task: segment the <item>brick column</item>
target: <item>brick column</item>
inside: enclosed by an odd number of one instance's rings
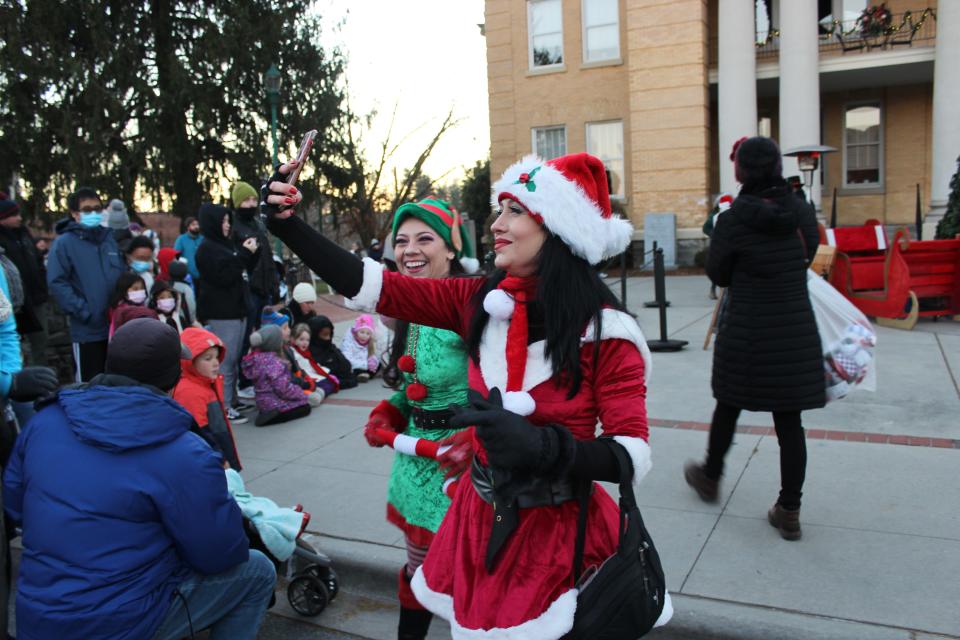
[[[628,3],[626,24],[629,67],[630,125],[629,150],[633,175],[630,208],[635,226],[640,226],[646,212],[675,212],[678,217],[678,227],[700,227],[707,210],[709,134],[709,109],[707,85],[707,0],[633,0]]]
[[[733,164],[729,160],[729,154],[734,142],[742,136],[755,136],[757,131],[756,54],[755,5],[753,0],[719,0],[718,19],[718,117],[720,188],[722,192],[736,194],[737,188]]]

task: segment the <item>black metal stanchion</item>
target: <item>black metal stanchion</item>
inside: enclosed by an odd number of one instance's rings
[[[658,248],[654,250],[654,274],[656,302],[659,307],[660,325],[660,340],[648,340],[647,344],[650,350],[656,352],[662,352],[679,351],[687,345],[689,341],[668,339],[667,322],[665,274],[664,258],[662,249]]]
[[[643,307],[650,308],[656,308],[660,306],[660,302],[658,298],[654,300],[645,302]],[[658,243],[654,240],[652,243],[652,252],[655,257],[658,253],[658,250],[662,255],[662,250],[658,248]],[[670,306],[670,302],[666,300],[664,295],[664,302],[665,306]],[[654,258],[655,262],[656,265],[656,258]],[[655,269],[655,275],[656,273],[656,267]]]

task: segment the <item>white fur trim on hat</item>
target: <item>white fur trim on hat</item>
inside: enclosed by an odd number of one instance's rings
[[[566,591],[550,604],[548,608],[537,617],[513,627],[481,629],[471,629],[461,626],[455,617],[453,607],[453,598],[446,594],[434,591],[427,585],[422,566],[416,570],[411,582],[411,587],[417,599],[425,608],[450,622],[452,640],[538,640],[544,638],[560,638],[572,629],[577,603],[578,590],[574,589]]]
[[[483,306],[485,311],[493,318],[499,320],[507,320],[511,318],[514,310],[515,302],[512,296],[502,289],[493,289],[484,296]]]
[[[369,258],[363,258],[363,281],[360,291],[352,298],[345,299],[345,306],[354,310],[369,312],[375,312],[381,293],[383,281],[383,265]]]
[[[475,258],[462,257],[458,260],[464,270],[466,274],[473,274],[479,272],[480,262]]]
[[[601,209],[584,191],[580,186],[540,158],[530,155],[508,168],[492,187],[491,203],[495,207],[499,206],[500,196],[506,194],[540,217],[549,231],[561,238],[574,254],[594,265],[605,259],[622,253],[630,244],[634,228],[631,223],[615,214],[608,218],[604,218]],[[535,184],[535,191],[529,191],[527,185],[518,183],[520,176],[533,171],[540,168],[530,181]]]
[[[315,302],[317,298],[316,290],[312,283],[302,282],[295,286],[292,293],[292,297],[295,302],[302,303]]]
[[[534,413],[536,407],[536,403],[532,396],[526,391],[508,391],[503,394],[503,408],[522,416],[528,416]]]

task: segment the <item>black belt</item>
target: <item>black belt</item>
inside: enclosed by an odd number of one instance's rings
[[[413,407],[411,413],[414,426],[419,429],[424,430],[436,430],[449,429],[449,420],[453,417],[454,413],[450,409],[442,410],[426,410]]]
[[[486,550],[485,564],[488,572],[492,573],[495,568],[497,555],[518,525],[518,509],[557,505],[577,498],[576,487],[568,478],[549,480],[541,478],[512,478],[510,472],[503,472],[481,465],[475,456],[470,473],[472,484],[479,497],[493,506],[493,520]]]

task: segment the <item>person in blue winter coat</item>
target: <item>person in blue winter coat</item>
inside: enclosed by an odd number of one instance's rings
[[[109,324],[107,315],[108,301],[117,279],[127,268],[124,257],[118,248],[111,229],[101,226],[102,204],[97,192],[88,188],[81,188],[67,197],[71,216],[57,224],[55,228],[58,235],[49,253],[47,265],[47,281],[49,290],[70,320],[70,333],[73,340],[78,382],[85,382],[102,372],[106,358]]]
[[[86,384],[73,386],[48,399],[20,435],[4,475],[3,496],[7,516],[23,527],[23,547],[16,604],[17,636],[22,640],[177,639],[210,627],[212,640],[254,640],[275,586],[275,567],[263,554],[249,549],[239,509],[227,491],[223,458],[192,430],[193,417],[168,396],[180,377],[181,345],[177,333],[166,324],[150,319],[136,319],[116,330],[108,351],[106,372]]]

